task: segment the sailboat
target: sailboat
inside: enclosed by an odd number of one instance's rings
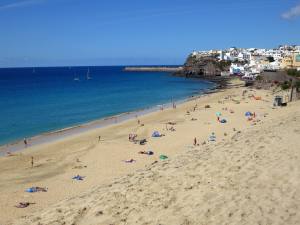
[[[92,76],[91,78],[89,74],[90,72],[89,67],[87,73],[86,78],[87,80],[91,80],[92,78]]]
[[[75,76],[77,75],[75,73],[74,81],[80,81],[79,77]]]

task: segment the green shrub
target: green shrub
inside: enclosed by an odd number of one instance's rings
[[[300,89],[300,81],[296,81],[294,84],[294,86],[297,90],[298,92]]]
[[[257,81],[261,81],[263,79],[262,76],[258,75],[256,78]]]
[[[300,71],[298,71],[295,69],[287,69],[287,74],[291,76],[298,77],[300,77]]]
[[[286,90],[290,88],[291,87],[291,83],[287,81],[285,81],[285,82],[281,84],[281,86],[282,90]]]

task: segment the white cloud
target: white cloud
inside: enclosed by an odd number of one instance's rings
[[[14,8],[24,7],[30,5],[39,4],[45,1],[46,0],[22,0],[24,1],[12,2],[14,3],[9,3],[2,5],[0,5],[0,10],[2,10]]]
[[[300,4],[298,5],[294,7],[293,7],[286,12],[285,11],[282,15],[281,14],[282,18],[286,19],[290,19],[300,16]]]

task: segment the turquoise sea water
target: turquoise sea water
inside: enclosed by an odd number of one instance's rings
[[[21,139],[25,137],[31,137],[42,133],[56,130],[110,116],[170,102],[173,100],[180,100],[192,95],[200,93],[215,86],[215,84],[201,80],[197,80],[174,77],[168,73],[158,72],[124,72],[122,67],[53,67],[51,68],[24,68],[0,69],[0,144],[4,144]],[[91,79],[87,79],[87,70]],[[74,80],[75,76],[79,81]]]

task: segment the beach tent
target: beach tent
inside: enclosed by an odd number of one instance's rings
[[[252,113],[248,111],[248,112],[245,113],[245,116],[252,116]]]
[[[152,137],[161,137],[161,135],[158,131],[154,131],[152,135]]]

